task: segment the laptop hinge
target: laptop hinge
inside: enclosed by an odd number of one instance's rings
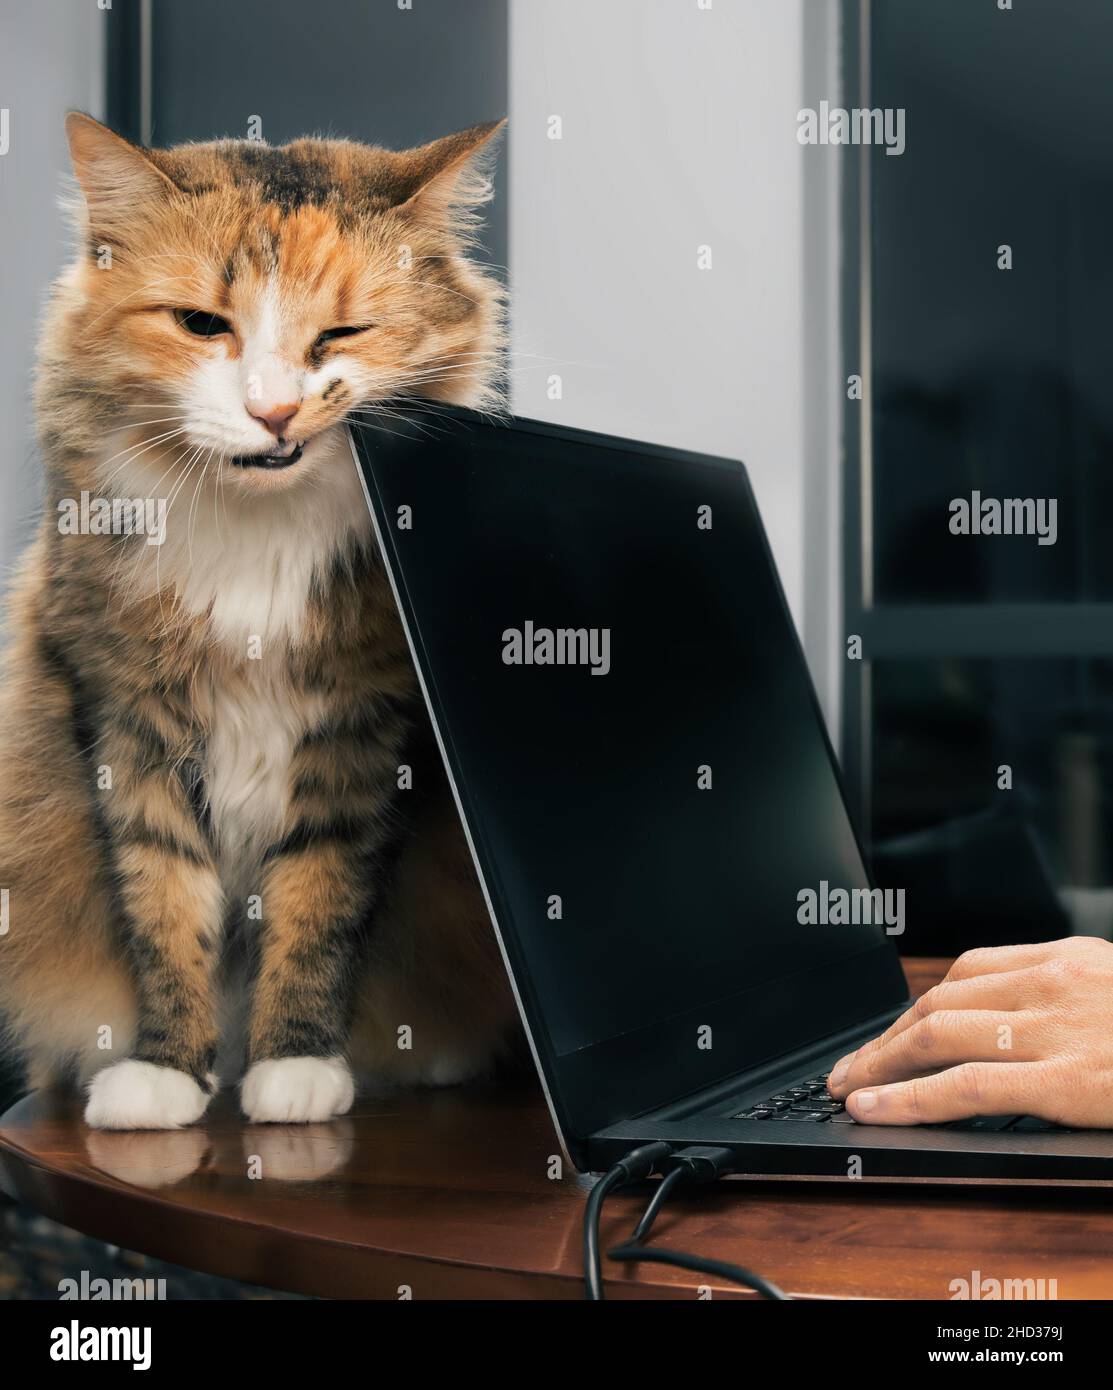
[[[676,1120],[705,1109],[751,1088],[763,1089],[765,1083],[788,1071],[803,1075],[809,1071],[809,1063],[825,1056],[850,1050],[853,1046],[881,1032],[905,1010],[907,1002],[839,1033],[828,1035],[807,1046],[768,1060],[759,1066],[734,1075],[679,1100],[649,1112],[656,1118]]]

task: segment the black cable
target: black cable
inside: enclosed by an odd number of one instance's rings
[[[638,1262],[643,1261],[674,1266],[718,1277],[754,1290],[767,1299],[777,1301],[790,1301],[788,1296],[778,1287],[763,1277],[743,1267],[716,1260],[703,1258],[662,1248],[630,1243],[608,1251],[609,1258],[622,1262]]]
[[[709,1183],[734,1171],[736,1160],[730,1149],[714,1146],[691,1146],[669,1155],[669,1162],[674,1165],[662,1179],[629,1240],[624,1244],[608,1252],[609,1257],[620,1262],[644,1261],[670,1265],[720,1277],[755,1290],[770,1300],[789,1301],[788,1297],[774,1284],[744,1267],[661,1248],[647,1247],[643,1244],[670,1193],[683,1182]]]
[[[601,1208],[606,1196],[615,1188],[624,1184],[626,1180],[624,1173],[619,1169],[613,1168],[594,1185],[587,1201],[584,1218],[584,1256],[585,1297],[591,1301],[603,1301],[603,1296],[599,1247],[599,1229]]]
[[[585,1207],[583,1237],[584,1259],[585,1295],[589,1301],[602,1301],[604,1297],[602,1282],[599,1246],[599,1228],[602,1205],[608,1195],[616,1188],[648,1177],[671,1152],[670,1144],[660,1142],[641,1146],[627,1154],[609,1170],[592,1188]]]
[[[673,1189],[681,1183],[691,1179],[690,1171],[682,1166],[678,1166],[665,1175],[660,1181],[654,1194],[627,1245],[644,1241],[651,1229],[661,1208]]]

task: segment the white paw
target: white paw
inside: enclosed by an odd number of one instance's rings
[[[296,1057],[265,1060],[254,1064],[248,1071],[241,1088],[241,1105],[246,1118],[253,1123],[303,1123],[323,1121],[344,1113],[351,1107],[354,1097],[354,1084],[350,1070],[343,1059]]]
[[[193,1124],[205,1113],[210,1097],[192,1077],[175,1069],[140,1060],[124,1060],[98,1072],[91,1081],[84,1119],[91,1128],[117,1130],[172,1130]]]

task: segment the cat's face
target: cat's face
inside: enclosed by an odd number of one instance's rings
[[[127,490],[192,468],[225,487],[249,493],[309,485],[335,464],[334,427],[349,414],[407,394],[464,404],[487,404],[499,349],[499,288],[465,257],[470,210],[490,192],[481,165],[495,126],[477,128],[401,155],[344,141],[305,140],[277,149],[246,140],[141,152],[86,117],[70,116],[67,126],[74,164],[85,200],[86,254],[69,276],[65,345],[55,340],[45,403],[52,387],[77,410],[83,400],[105,430],[99,485],[121,476]]]

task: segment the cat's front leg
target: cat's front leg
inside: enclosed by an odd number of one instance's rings
[[[214,975],[223,915],[223,896],[208,839],[194,805],[195,766],[176,756],[173,731],[150,705],[138,706],[115,716],[100,740],[99,758],[112,769],[112,789],[103,802],[122,919],[118,926],[132,967],[137,999],[137,1031],[129,1057],[98,1071],[90,1085],[85,1117],[88,1124],[99,1129],[176,1129],[200,1120],[218,1084],[213,1069],[216,1050]]]
[[[292,797],[286,833],[267,853],[262,891],[263,928],[249,1032],[249,1066],[241,1091],[243,1113],[254,1123],[302,1123],[323,1121],[350,1109],[355,1089],[347,1059],[348,1041],[368,919],[379,897],[380,862],[389,827],[389,800],[402,724],[389,716],[384,725],[363,733],[363,742],[347,749],[320,738],[308,738],[295,753]]]
[[[275,851],[263,882],[263,934],[249,1030],[249,1067],[242,1086],[242,1108],[252,1122],[303,1123],[326,1120],[349,1110],[355,1090],[346,1055],[364,924],[372,903],[368,850],[373,850],[361,834],[353,844],[347,823],[318,824],[288,838]]]

